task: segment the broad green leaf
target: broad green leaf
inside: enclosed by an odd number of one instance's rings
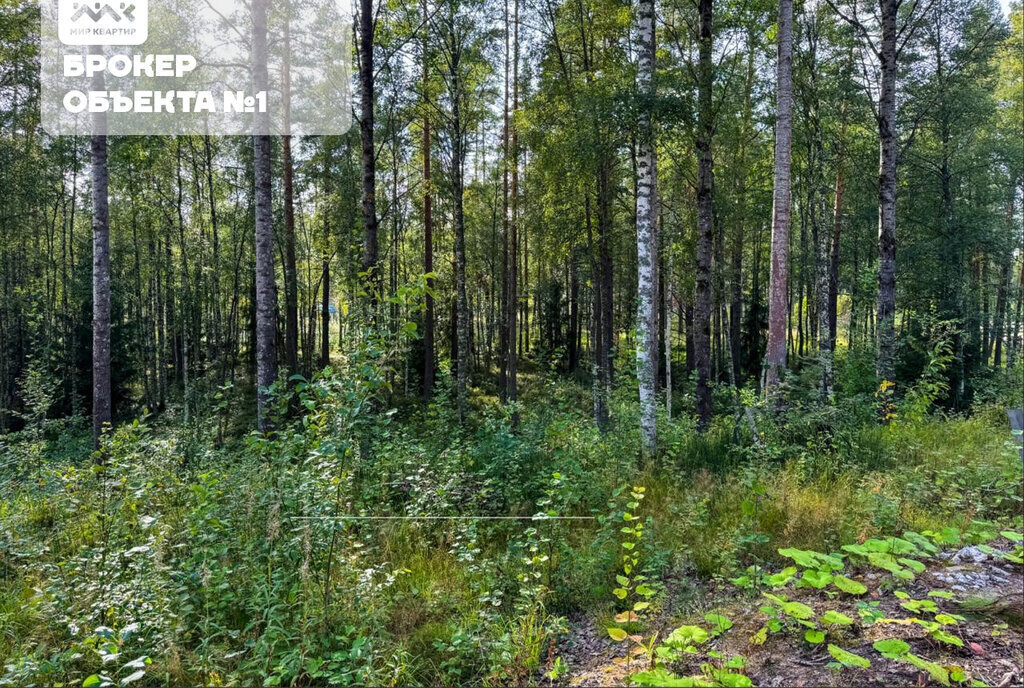
[[[872,665],[869,660],[856,654],[843,649],[833,644],[828,644],[828,650],[832,657],[845,666],[857,668],[868,668]]]
[[[925,571],[926,567],[922,562],[912,559],[904,557],[900,557],[897,561],[917,573],[921,573]]]
[[[933,680],[945,686],[950,686],[949,673],[945,668],[934,662],[926,660],[908,652],[902,657],[909,663],[922,670],[927,672]]]
[[[834,610],[828,610],[821,618],[821,622],[831,625],[837,625],[844,626],[853,624],[853,619],[838,611]]]
[[[931,637],[941,642],[963,648],[964,644],[960,638],[942,630],[934,630],[930,633]]]
[[[853,595],[861,595],[867,592],[867,587],[859,582],[841,575],[834,575],[832,582],[833,585],[843,592]]]
[[[627,637],[627,633],[622,629],[614,627],[608,627],[607,631],[609,635],[614,641],[619,642],[624,641]]]
[[[673,630],[665,640],[664,644],[672,648],[685,650],[687,646],[700,645],[707,641],[709,636],[706,630],[699,626],[691,625],[684,625]]]
[[[809,569],[804,571],[798,585],[812,587],[817,589],[821,589],[827,586],[833,579],[833,575],[828,572],[817,570]]]
[[[909,652],[910,646],[905,642],[898,639],[884,639],[873,642],[873,648],[888,658],[895,659],[900,657]]]
[[[821,631],[817,630],[807,630],[804,635],[806,641],[812,644],[819,644],[824,642],[825,637],[825,633]]]
[[[720,635],[732,627],[733,623],[727,618],[721,615],[712,613],[708,613],[704,617],[705,620],[711,624],[713,628],[711,629],[716,635]]]

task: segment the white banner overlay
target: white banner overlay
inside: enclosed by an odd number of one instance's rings
[[[43,127],[52,134],[168,135],[189,134],[234,135],[336,135],[348,131],[352,120],[350,92],[352,20],[348,0],[269,0],[266,40],[268,87],[257,91],[253,86],[252,3],[245,0],[41,0],[41,117]]]

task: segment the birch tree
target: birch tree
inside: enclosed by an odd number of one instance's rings
[[[258,133],[253,139],[253,150],[255,224],[256,354],[257,380],[257,425],[260,432],[266,432],[270,429],[268,389],[277,379],[276,319],[277,313],[277,299],[274,258],[274,236],[272,222],[271,147],[270,136],[265,132],[269,132],[269,113],[257,111],[254,115],[255,128]],[[253,0],[253,86],[256,93],[268,90],[267,51],[267,0]]]
[[[768,342],[765,363],[765,391],[769,396],[777,386],[786,364],[789,262],[788,252],[791,208],[791,163],[793,96],[792,63],[793,57],[792,0],[780,0],[777,36],[778,55],[776,72],[777,89],[773,201],[769,293],[769,319]]]
[[[698,159],[697,188],[697,261],[695,285],[693,346],[697,379],[696,402],[699,430],[704,431],[709,427],[712,419],[711,360],[712,277],[711,272],[713,245],[713,171],[712,140],[714,129],[713,94],[713,0],[699,0],[698,65],[698,130],[696,144]]]
[[[100,438],[112,421],[111,388],[111,278],[108,191],[109,175],[108,171],[107,120],[104,111],[92,114],[91,160],[92,172],[92,233],[93,237],[92,276],[93,306],[92,339],[93,411],[92,415],[94,448],[99,450]],[[104,80],[101,72],[93,77],[92,89],[103,91]]]
[[[641,104],[638,126],[636,198],[637,263],[637,300],[636,355],[641,413],[641,429],[645,455],[653,455],[656,450],[656,402],[655,359],[657,355],[656,308],[658,300],[655,267],[658,255],[654,205],[655,201],[654,174],[655,159],[652,111],[654,92],[655,29],[654,22],[654,0],[639,0],[637,7],[638,54],[637,89]]]

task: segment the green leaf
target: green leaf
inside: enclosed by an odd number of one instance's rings
[[[784,613],[795,619],[804,620],[812,618],[814,615],[813,609],[805,604],[798,602],[784,602],[781,606]]]
[[[946,591],[938,590],[931,590],[926,594],[931,597],[948,600],[952,600],[954,598],[954,594],[950,592]]]
[[[733,625],[732,621],[722,615],[711,613],[706,614],[703,618],[713,626],[712,631],[717,635],[719,635],[730,629]]]
[[[751,688],[753,684],[750,678],[742,674],[730,672],[722,670],[712,669],[712,673],[715,679],[723,686],[727,688]]]
[[[841,559],[837,557],[810,550],[802,550],[794,548],[787,548],[777,550],[780,555],[793,559],[799,566],[810,569],[817,569],[838,570],[843,568],[843,564]]]
[[[708,639],[708,634],[706,630],[699,626],[689,625],[684,625],[673,630],[665,640],[664,644],[672,648],[684,650],[688,646],[699,645],[705,643]]]
[[[930,600],[910,600],[901,603],[902,607],[914,613],[924,612],[933,614],[939,611],[939,610],[936,604]]]
[[[911,569],[916,573],[921,573],[925,571],[926,567],[922,562],[913,559],[901,557],[896,561]]]
[[[908,662],[920,669],[927,672],[933,680],[945,686],[950,686],[948,670],[934,662],[926,660],[908,652],[903,658]]]
[[[825,633],[821,631],[817,630],[807,630],[804,635],[805,639],[808,643],[815,644],[819,644],[823,642],[825,638]]]
[[[894,557],[888,553],[874,552],[870,552],[867,556],[869,563],[874,566],[888,571],[896,575],[904,570],[896,561]]]
[[[782,587],[784,586],[793,579],[797,571],[797,567],[787,567],[778,573],[767,577],[766,580],[769,585],[773,587]]]
[[[656,686],[670,688],[696,688],[714,686],[714,683],[702,676],[682,677],[676,675],[661,666],[652,670],[633,674],[628,678],[632,684],[644,686]]]
[[[626,589],[619,587],[621,588],[616,588],[612,591],[615,596],[620,599],[624,599],[627,596],[628,592]]]
[[[941,642],[963,648],[964,644],[960,638],[942,630],[933,630],[930,634],[932,638]]]
[[[636,603],[635,603],[633,607],[633,611],[641,611],[647,609],[650,605],[650,603],[645,601],[641,601]]]
[[[100,686],[101,680],[99,676],[95,674],[89,676],[84,680],[82,684],[82,688],[92,688]]]
[[[616,580],[620,585],[624,587],[630,585],[630,580],[628,577],[621,575],[616,575]]]
[[[898,639],[885,639],[873,642],[873,648],[879,652],[884,656],[891,659],[897,659],[909,652],[910,646],[905,642]]]
[[[624,641],[627,637],[627,633],[623,629],[614,627],[608,627],[607,631],[609,635],[614,641],[619,642]]]
[[[859,582],[841,575],[834,575],[832,581],[833,585],[843,592],[853,595],[861,595],[867,592],[867,587]]]
[[[798,586],[807,586],[819,589],[826,587],[833,579],[833,575],[828,572],[817,570],[809,569],[804,571]]]
[[[821,622],[831,625],[835,625],[844,626],[853,624],[853,619],[842,613],[835,610],[828,610],[821,618]]]
[[[849,667],[865,669],[871,667],[871,662],[867,659],[856,654],[843,649],[833,644],[828,644],[828,650],[832,657],[845,666]]]

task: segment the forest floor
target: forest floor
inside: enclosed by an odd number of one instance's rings
[[[903,639],[914,653],[947,668],[960,667],[971,684],[1001,687],[1024,685],[1024,566],[1010,564],[970,546],[947,550],[927,562],[927,569],[908,584],[897,586],[913,600],[929,599],[929,591],[942,590],[951,593],[950,599],[933,599],[944,612],[963,615],[954,633],[963,643],[962,647],[935,642],[921,626],[900,617],[908,616],[888,577],[869,571],[849,576],[868,587],[862,597],[828,594],[810,587],[787,589],[788,599],[809,605],[819,616],[833,609],[856,620],[866,601],[884,621],[867,624],[856,623],[839,633],[846,649],[872,661],[870,670],[849,669],[841,673],[823,643],[806,643],[801,633],[771,633],[761,645],[751,639],[765,623],[767,616],[757,609],[756,593],[722,580],[702,584],[684,575],[666,579],[667,600],[657,617],[644,627],[643,638],[649,642],[653,633],[663,639],[679,624],[702,624],[706,613],[719,614],[734,622],[729,631],[711,640],[701,651],[745,658],[744,672],[754,685],[763,687],[860,686],[920,686],[928,683],[928,673],[897,659],[884,658],[872,649],[872,643],[887,638]],[[628,684],[630,675],[648,668],[646,657],[625,644],[612,641],[601,619],[581,615],[571,620],[571,631],[558,648],[570,669],[570,686],[618,686]],[[677,675],[700,675],[703,654],[693,654],[693,659],[672,665]],[[1010,550],[1005,541],[997,549]]]

